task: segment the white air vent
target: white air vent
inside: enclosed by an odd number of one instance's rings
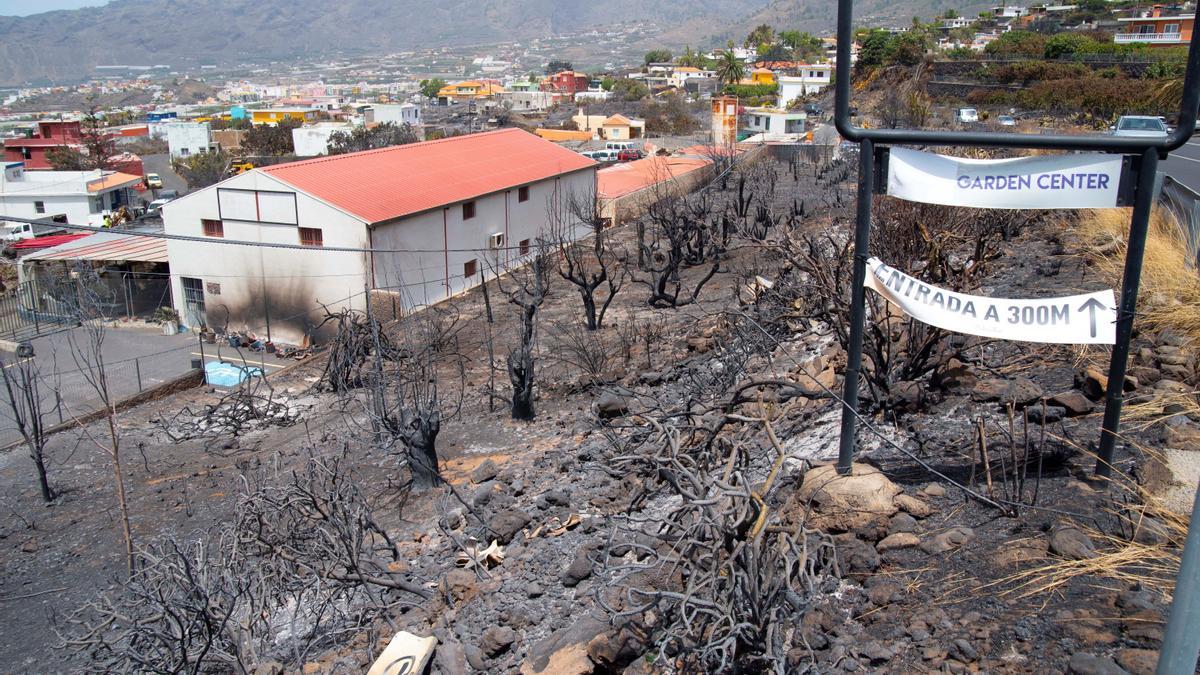
[[[489,236],[488,241],[490,249],[501,249],[505,244],[505,237],[504,233],[494,233]]]

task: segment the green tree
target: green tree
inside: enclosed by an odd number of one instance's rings
[[[1013,30],[1002,34],[995,40],[989,43],[984,49],[985,53],[991,56],[1016,57],[1043,58],[1047,37],[1034,32]]]
[[[356,126],[349,133],[343,132],[336,132],[329,137],[329,154],[334,155],[406,144],[413,143],[420,140],[414,128],[408,123],[401,125],[388,122],[369,128],[364,125]]]
[[[112,160],[118,153],[114,137],[105,130],[105,122],[97,107],[89,97],[89,108],[84,114],[80,124],[81,148],[75,148],[64,146],[55,148],[47,152],[47,159],[54,170],[88,170],[97,169],[108,170],[112,168]]]
[[[755,48],[761,45],[767,45],[772,44],[775,40],[775,31],[769,24],[760,24],[747,37],[743,45],[746,49]]]
[[[952,19],[959,18],[959,13],[955,9],[951,8],[946,10],[943,14],[943,18],[948,19]]]
[[[546,74],[551,75],[560,72],[573,70],[573,66],[572,62],[558,59],[550,60],[546,67]]]
[[[648,87],[643,83],[636,80],[625,78],[614,81],[611,91],[614,99],[622,101],[636,101],[646,97],[650,94]]]
[[[793,53],[783,45],[774,44],[770,45],[759,45],[756,51],[758,59],[764,61],[785,61],[793,57]]]
[[[860,42],[859,56],[856,65],[862,68],[869,68],[883,65],[889,51],[892,35],[885,30],[871,30]]]
[[[264,124],[255,126],[248,131],[242,141],[241,146],[244,153],[251,155],[286,155],[294,153],[294,146],[292,130],[302,126],[302,122],[289,118],[282,120],[274,126]]]
[[[605,76],[601,81],[600,85],[602,90],[610,92],[613,90],[616,81],[613,77],[609,76]]]
[[[194,190],[210,186],[222,180],[227,174],[231,161],[230,156],[223,152],[219,151],[193,155],[183,159],[177,160],[173,163],[173,168],[185,181],[190,189]]]
[[[889,65],[895,65],[914,66],[920,63],[924,59],[928,46],[924,32],[915,30],[891,36],[885,51],[885,63]]]
[[[732,49],[722,51],[717,60],[716,67],[716,74],[719,81],[723,86],[727,86],[736,84],[745,78],[746,70],[744,62],[734,53]]]
[[[1058,59],[1080,53],[1086,53],[1092,49],[1095,41],[1086,36],[1075,33],[1059,33],[1049,37],[1045,42],[1044,55],[1045,59]]]
[[[58,171],[82,171],[90,169],[88,157],[77,148],[69,146],[57,146],[47,151],[46,158],[52,169]]]
[[[689,46],[691,45],[686,45],[683,53],[676,60],[677,65],[685,67],[701,67],[702,57]]]
[[[825,50],[824,43],[820,39],[808,33],[794,30],[779,32],[780,42],[790,50],[792,59],[799,61],[814,61],[824,56]]]
[[[434,78],[421,80],[419,84],[421,94],[425,97],[431,99],[437,96],[438,92],[448,83],[443,79],[439,78]]]
[[[644,59],[644,64],[649,65],[653,63],[668,63],[672,61],[673,55],[670,50],[664,49],[654,49],[646,52]]]

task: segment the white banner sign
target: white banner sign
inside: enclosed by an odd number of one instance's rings
[[[1113,344],[1115,340],[1116,307],[1113,291],[1109,289],[1089,294],[1031,300],[994,298],[963,294],[932,286],[892,268],[875,258],[870,258],[865,284],[912,317],[927,324],[951,331],[1007,340],[1068,344]]]
[[[954,206],[1019,209],[1067,209],[1117,207],[1122,167],[1122,156],[1096,153],[1040,156],[993,160],[962,159],[902,148],[890,148],[888,161],[887,194],[911,201]]]

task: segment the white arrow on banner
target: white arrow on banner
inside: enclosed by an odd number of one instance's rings
[[[1088,294],[1040,299],[1003,299],[963,294],[932,286],[886,265],[877,258],[870,258],[865,286],[874,290],[908,315],[924,323],[955,332],[1008,340],[1065,344],[1114,344],[1117,313],[1114,294],[1111,289]]]

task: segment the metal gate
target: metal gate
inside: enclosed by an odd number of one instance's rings
[[[195,278],[181,277],[184,305],[183,324],[192,327],[207,326],[203,284],[202,280]]]

